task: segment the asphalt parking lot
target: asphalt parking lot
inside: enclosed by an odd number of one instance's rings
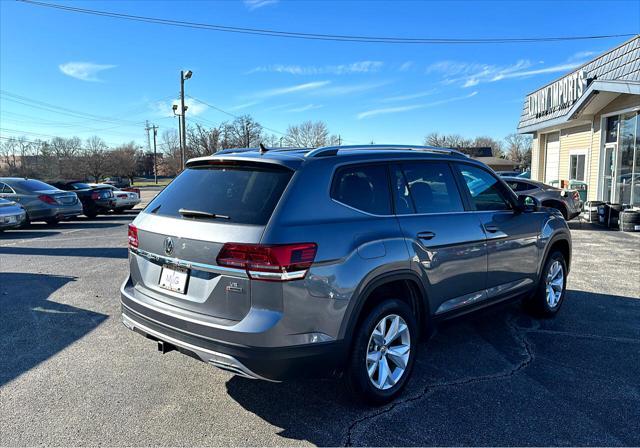
[[[303,380],[278,384],[239,378],[174,352],[161,356],[154,343],[129,331],[120,323],[118,289],[127,271],[126,225],[134,216],[129,214],[66,222],[54,227],[36,224],[29,228],[0,234],[0,445],[383,445],[640,445],[640,235],[599,230],[573,223],[574,259],[567,300],[556,320],[535,320],[524,314],[518,304],[510,304],[443,325],[429,342],[422,344],[412,380],[399,402],[373,410],[350,404],[336,380]]]

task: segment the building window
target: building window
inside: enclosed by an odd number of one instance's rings
[[[585,181],[585,168],[586,154],[575,154],[570,156],[570,180],[574,180]]]
[[[619,117],[617,116],[612,116],[607,118],[605,142],[608,143],[617,143],[617,137]]]

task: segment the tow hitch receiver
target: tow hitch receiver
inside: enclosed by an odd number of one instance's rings
[[[159,351],[163,354],[165,354],[174,350],[175,350],[175,346],[160,340],[157,341],[158,347],[158,351]]]

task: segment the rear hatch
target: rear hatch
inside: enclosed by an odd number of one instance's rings
[[[245,270],[218,265],[216,259],[225,242],[259,244],[265,227],[293,174],[293,170],[272,164],[242,162],[231,165],[216,164],[188,168],[158,195],[134,221],[135,240],[131,258],[131,279],[137,290],[157,301],[212,317],[234,321],[240,320],[248,313],[251,306],[251,285]]]

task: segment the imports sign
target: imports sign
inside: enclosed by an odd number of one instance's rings
[[[572,106],[582,95],[587,85],[587,78],[584,70],[579,70],[535,92],[528,96],[528,112],[531,117],[538,117]]]

